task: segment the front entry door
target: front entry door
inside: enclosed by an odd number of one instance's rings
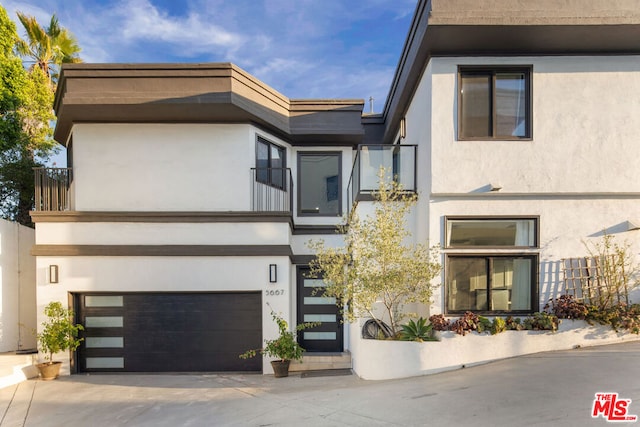
[[[297,278],[298,310],[298,322],[322,322],[319,326],[301,331],[298,338],[300,345],[308,352],[343,352],[343,327],[335,298],[324,297],[323,292],[324,283],[321,279],[309,277],[311,270],[307,267],[298,267]]]

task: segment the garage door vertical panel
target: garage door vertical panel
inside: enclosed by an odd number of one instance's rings
[[[76,300],[79,321],[85,328],[81,335],[83,339],[78,351],[79,371],[124,371],[124,348],[126,341],[124,334],[124,298],[123,294],[111,295],[79,295]]]

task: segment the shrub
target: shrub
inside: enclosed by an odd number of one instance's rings
[[[587,322],[591,324],[595,322],[605,325],[609,325],[617,332],[622,329],[638,334],[640,333],[640,304],[627,305],[623,303],[619,303],[608,308],[600,308],[596,306],[589,306],[586,318]]]
[[[550,299],[544,308],[545,311],[556,316],[561,319],[574,319],[585,320],[589,311],[587,305],[582,302],[576,300],[573,295],[566,294],[554,299]]]
[[[477,331],[478,332],[480,333],[485,332],[491,332],[492,326],[492,321],[487,318],[482,316],[478,316]]]
[[[478,330],[479,318],[474,312],[466,311],[460,318],[456,320],[450,325],[450,329],[456,333],[464,336],[469,332]]]
[[[519,331],[524,329],[524,327],[521,322],[521,318],[515,318],[511,316],[509,316],[505,321],[506,326],[507,330],[514,330]]]
[[[545,312],[536,312],[530,317],[525,318],[523,325],[525,329],[530,330],[545,330],[556,331],[558,327],[559,323],[558,317],[552,314]]]
[[[500,317],[495,317],[491,326],[491,334],[495,335],[496,334],[503,332],[507,330],[507,325],[504,319]]]
[[[445,318],[443,314],[437,314],[429,317],[429,321],[432,326],[432,329],[436,331],[448,331],[450,327],[450,322],[449,320]]]

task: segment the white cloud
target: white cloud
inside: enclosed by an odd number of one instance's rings
[[[14,19],[16,8],[34,16],[44,24],[55,12],[63,25],[75,34],[82,49],[81,57],[87,62],[233,62],[290,98],[367,98],[374,95],[377,112],[381,109],[392,79],[416,0],[181,0],[85,0],[81,1],[59,0],[1,0]]]
[[[122,22],[122,31],[123,41],[131,43],[142,40],[156,41],[177,45],[192,52],[205,52],[210,51],[212,47],[220,47],[230,49],[236,49],[243,41],[243,37],[239,34],[234,33],[212,24],[196,13],[192,11],[186,18],[169,16],[167,12],[162,12],[147,0],[130,0],[121,2],[118,13]]]

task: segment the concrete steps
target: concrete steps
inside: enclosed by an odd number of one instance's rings
[[[18,354],[14,352],[10,352],[6,353],[0,353],[0,388],[2,388],[17,384],[30,378],[38,377],[38,371],[36,365],[38,362],[37,357],[37,353],[33,354]]]
[[[306,352],[301,361],[291,361],[289,371],[292,372],[298,372],[328,370],[351,369],[351,356],[350,352],[334,353],[316,353]]]

